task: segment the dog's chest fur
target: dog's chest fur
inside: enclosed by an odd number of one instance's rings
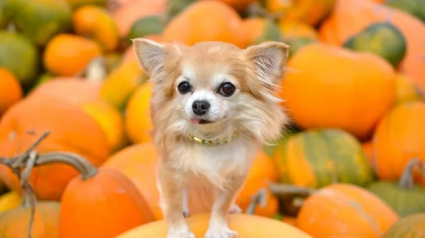
[[[173,147],[169,159],[172,166],[176,169],[180,170],[187,180],[188,183],[200,182],[203,183],[210,183],[219,188],[224,188],[226,179],[230,176],[245,174],[249,169],[252,161],[258,150],[258,144],[249,139],[239,138],[227,144],[215,146],[200,145],[190,141],[188,142],[175,142],[180,144]]]

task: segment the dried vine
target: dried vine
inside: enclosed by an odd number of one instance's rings
[[[31,231],[34,220],[35,206],[37,201],[34,190],[29,180],[30,175],[33,167],[43,165],[54,163],[65,163],[73,167],[81,173],[83,181],[97,175],[97,168],[90,163],[90,162],[77,154],[65,152],[52,152],[39,155],[34,149],[50,134],[50,131],[46,131],[21,154],[10,158],[0,157],[0,163],[10,168],[15,175],[19,178],[23,193],[23,206],[30,208],[30,217],[27,230],[28,234],[28,238],[31,238]]]

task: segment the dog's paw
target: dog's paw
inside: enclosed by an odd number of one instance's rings
[[[185,227],[180,229],[170,230],[168,233],[167,238],[195,238],[195,235],[190,231],[188,227]]]
[[[242,212],[242,210],[237,204],[233,204],[230,209],[229,212],[231,214],[241,214]]]
[[[220,227],[209,228],[205,235],[205,238],[228,238],[237,237],[237,232],[231,230],[226,226],[218,226]]]
[[[185,218],[190,216],[190,212],[187,210],[188,211],[183,211],[183,215]]]

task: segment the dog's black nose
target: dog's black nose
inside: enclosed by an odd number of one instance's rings
[[[204,115],[208,110],[210,106],[210,103],[207,101],[194,101],[192,105],[193,112],[197,115]]]

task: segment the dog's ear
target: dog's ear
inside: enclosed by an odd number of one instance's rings
[[[289,46],[283,43],[279,42],[267,42],[257,45],[251,46],[246,49],[244,53],[248,61],[254,63],[258,76],[260,80],[267,84],[276,84],[283,76],[285,66],[288,55]]]
[[[156,72],[158,72],[162,69],[164,65],[164,61],[167,54],[167,51],[164,45],[151,40],[141,38],[132,39],[137,58],[142,68],[150,75]]]

